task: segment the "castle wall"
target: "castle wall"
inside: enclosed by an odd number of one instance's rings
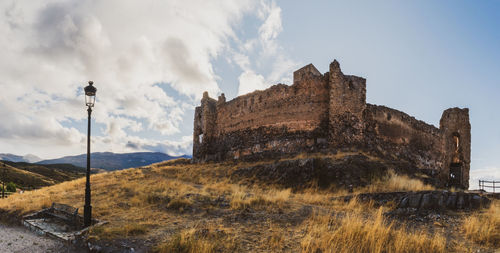
[[[318,76],[298,82],[292,86],[282,85],[276,85],[264,91],[258,91],[238,97],[231,101],[217,106],[217,135],[222,135],[228,133],[245,129],[253,129],[261,127],[286,127],[288,131],[311,131],[318,127],[322,120],[328,117],[328,101],[329,101],[327,84],[322,76]]]
[[[403,112],[383,106],[367,104],[364,117],[366,127],[364,132],[365,134],[365,142],[369,149],[378,151],[384,156],[407,161],[419,168],[441,170],[442,166],[443,152],[443,141],[441,137],[441,133],[439,129],[422,121],[416,119]]]
[[[295,153],[309,151],[327,145],[329,97],[327,77],[323,76],[312,65],[295,72],[293,76],[297,78],[292,86],[280,84],[263,91],[257,91],[236,98],[226,103],[224,95],[220,95],[218,102],[207,103],[205,97],[198,109],[201,116],[195,117],[195,124],[193,156],[196,160],[218,160],[243,158],[251,156],[255,158],[259,157],[276,155],[280,153]],[[214,122],[213,138],[207,138],[207,131],[211,132],[211,128],[202,128],[208,124],[205,122]],[[205,107],[210,106],[215,103],[215,114],[211,114]],[[200,135],[204,136],[204,143],[196,142]],[[201,130],[197,130],[197,124]]]
[[[347,148],[367,151],[389,160],[406,162],[416,169],[423,169],[435,173],[444,185],[467,188],[470,164],[470,127],[468,109],[453,108],[445,111],[438,128],[416,119],[403,112],[382,106],[366,104],[366,79],[343,74],[337,61],[330,63],[330,71],[322,75],[311,63],[294,72],[294,82],[292,86],[279,84],[262,91],[256,91],[236,98],[227,102],[223,94],[216,100],[209,97],[205,92],[200,106],[195,109],[193,141],[193,157],[195,161],[274,158],[287,154],[322,151]]]

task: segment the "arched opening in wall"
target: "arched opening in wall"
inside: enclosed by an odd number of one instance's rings
[[[460,135],[457,133],[453,133],[452,136],[453,139],[454,153],[459,153],[460,143]]]
[[[451,140],[452,146],[452,158],[451,160],[449,174],[450,172],[449,179],[449,185],[452,187],[462,188],[463,187],[462,176],[462,160],[460,154],[460,135],[457,133],[453,133],[451,137],[453,139]]]
[[[349,80],[348,84],[348,88],[351,90],[355,89],[354,88],[352,80]]]
[[[199,151],[200,138],[200,134],[202,134],[203,130],[203,123],[201,110],[198,111],[199,108],[198,107],[195,113],[194,127],[193,132],[193,156],[195,157]]]
[[[203,133],[202,133],[198,135],[198,143],[202,144],[203,142],[203,135],[204,137]]]
[[[450,164],[450,168],[449,183],[450,187],[462,188],[462,163],[452,163]]]

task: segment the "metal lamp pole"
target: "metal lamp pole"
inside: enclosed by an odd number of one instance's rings
[[[6,166],[4,162],[3,165],[3,171],[2,186],[2,199],[5,198],[5,188],[6,172]]]
[[[91,201],[90,175],[90,148],[91,126],[91,116],[92,108],[95,102],[95,97],[97,89],[93,85],[93,81],[88,81],[89,85],[84,88],[88,115],[88,125],[87,148],[87,160],[86,183],[85,194],[84,217],[84,227],[87,227],[91,225],[92,216],[91,214],[92,210]]]

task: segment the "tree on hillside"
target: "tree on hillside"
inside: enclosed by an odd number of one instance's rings
[[[11,182],[9,182],[6,186],[6,191],[9,192],[16,192],[17,187],[15,183]]]

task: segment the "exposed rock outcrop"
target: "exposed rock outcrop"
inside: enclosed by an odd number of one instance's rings
[[[489,198],[477,193],[465,192],[452,192],[444,190],[437,190],[435,191],[400,192],[368,193],[360,194],[351,196],[339,197],[345,201],[350,201],[353,197],[357,197],[359,200],[364,201],[372,200],[379,204],[385,204],[392,201],[392,202],[397,203],[396,210],[392,213],[400,213],[422,211],[446,211],[444,210],[464,211],[477,210],[481,208],[488,208],[492,201]]]

